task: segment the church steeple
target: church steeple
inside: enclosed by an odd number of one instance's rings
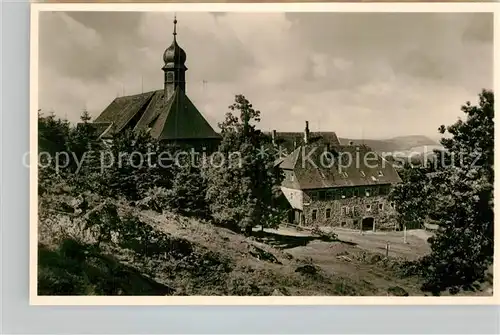
[[[186,91],[185,82],[185,73],[188,69],[185,65],[186,59],[186,52],[178,45],[176,37],[177,35],[177,20],[175,16],[174,21],[173,42],[165,51],[163,55],[164,65],[162,69],[164,72],[164,82],[165,98],[169,99],[172,95],[177,87],[181,88],[184,92]]]

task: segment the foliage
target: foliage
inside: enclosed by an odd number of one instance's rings
[[[100,205],[87,214],[86,220],[85,229],[89,229],[96,232],[97,240],[97,247],[103,242],[108,243],[112,241],[112,234],[118,231],[121,227],[121,221],[118,215],[117,209],[116,205],[108,202],[104,202],[104,203]]]
[[[148,295],[167,295],[172,294],[173,289],[154,281],[133,268],[119,262],[113,257],[104,254],[93,246],[83,244],[67,238],[56,249],[51,249],[44,245],[38,245],[38,295],[45,295]]]
[[[398,172],[403,182],[395,186],[392,190],[389,196],[390,201],[394,201],[397,212],[397,220],[401,230],[404,226],[421,228],[429,214],[433,212],[432,209],[435,203],[434,195],[429,183],[430,181],[426,167],[415,167],[409,164],[405,164],[403,168]]]
[[[219,160],[214,164],[210,164],[206,172],[208,183],[207,198],[213,218],[220,224],[236,229],[244,229],[249,235],[255,225],[267,226],[276,223],[275,217],[281,215],[280,210],[274,205],[278,198],[282,176],[274,167],[274,148],[269,145],[261,131],[256,128],[256,123],[260,122],[260,111],[254,109],[251,103],[242,95],[237,95],[233,104],[228,108],[232,111],[227,113],[225,121],[219,125],[223,137],[219,150]]]
[[[440,141],[446,151],[437,152],[437,164],[426,174],[416,171],[405,170],[409,176],[406,183],[396,190],[397,207],[404,222],[411,221],[424,221],[428,216],[441,227],[429,240],[432,252],[420,260],[419,269],[415,269],[415,264],[411,264],[411,272],[417,272],[425,277],[423,288],[436,294],[447,289],[452,293],[456,293],[461,289],[470,289],[475,282],[483,280],[487,269],[493,259],[493,134],[494,92],[483,90],[479,96],[479,106],[472,106],[468,101],[462,108],[467,120],[460,120],[448,127],[442,126],[438,130],[443,134],[449,135]]]
[[[96,171],[101,175],[105,189],[100,191],[107,195],[114,197],[122,196],[130,200],[138,200],[145,196],[146,192],[151,188],[156,187],[170,187],[171,173],[169,168],[160,166],[154,159],[154,155],[161,147],[159,143],[144,132],[136,133],[131,130],[127,130],[114,137],[112,145],[106,150],[101,152],[100,171]]]
[[[174,175],[171,188],[167,190],[165,202],[168,208],[184,216],[194,216],[200,218],[208,218],[209,214],[209,210],[206,198],[206,181],[200,168],[194,162],[190,162],[189,159],[182,159],[176,167],[175,165]]]
[[[75,127],[71,129],[69,138],[68,139],[68,148],[72,155],[74,159],[81,159],[86,152],[88,156],[88,151],[98,151],[101,147],[100,143],[97,138],[96,130],[89,121],[91,121],[91,117],[87,110],[84,110],[80,116],[81,122]],[[73,160],[72,171],[75,171],[76,167]]]
[[[168,196],[167,194],[168,190],[164,188],[160,187],[154,187],[145,192],[145,197],[135,203],[141,209],[148,209],[153,210],[159,213],[163,213],[164,211],[169,209],[168,202]]]
[[[38,152],[49,152],[52,156],[59,152],[67,151],[67,144],[70,133],[70,123],[66,120],[62,120],[58,118],[52,113],[46,116],[45,117],[41,110],[38,110]]]

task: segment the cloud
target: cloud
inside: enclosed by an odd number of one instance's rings
[[[484,13],[421,13],[179,13],[177,42],[187,51],[187,93],[213,126],[222,120],[236,94],[244,94],[262,113],[261,128],[300,132],[308,119],[312,129],[335,131],[341,136],[380,138],[408,134],[435,135],[438,125],[453,123],[460,114],[460,106],[467,100],[474,101],[482,88],[492,88],[493,74],[493,15]],[[172,41],[172,13],[130,12],[73,12],[41,13],[40,19],[40,106],[76,122],[83,108],[87,108],[95,118],[117,95],[138,93],[161,88],[163,84],[162,54]]]

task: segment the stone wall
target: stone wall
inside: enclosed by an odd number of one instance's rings
[[[323,226],[336,226],[354,229],[361,229],[361,226],[363,218],[372,217],[375,222],[375,230],[394,230],[396,227],[395,214],[397,213],[386,196],[379,196],[357,197],[353,197],[335,200],[310,200],[305,202],[303,212],[306,226],[312,226],[316,225]],[[327,210],[330,209],[330,217],[327,219]],[[313,219],[313,211],[316,211],[316,220]]]

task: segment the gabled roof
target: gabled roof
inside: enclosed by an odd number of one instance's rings
[[[287,156],[283,158],[279,165],[282,169],[290,170],[294,170],[297,162],[301,153],[301,147],[295,149],[292,153]]]
[[[178,87],[175,92],[168,100],[164,99],[164,91],[160,90],[129,96],[116,98],[94,121],[99,130],[106,133],[107,137],[120,132],[125,129],[132,129],[136,131],[149,131],[152,137],[160,140],[191,139],[217,139],[221,137],[209,124],[183,91]],[[111,127],[105,127],[103,130],[105,124],[111,124]]]
[[[316,189],[355,186],[378,185],[400,183],[401,179],[392,165],[377,154],[367,146],[340,146],[330,149],[328,154],[324,154],[327,150],[325,146],[311,145],[305,145],[299,147],[288,156],[279,164],[280,168],[287,170],[293,170],[300,189]],[[333,161],[328,159],[333,157]]]
[[[217,139],[221,137],[218,133],[216,133],[187,96],[180,88],[177,88],[172,96],[166,103],[165,109],[157,108],[162,103],[156,99],[156,104],[150,107],[158,117],[153,122],[150,133],[154,138],[171,140],[169,139]],[[156,110],[160,110],[159,114]]]

